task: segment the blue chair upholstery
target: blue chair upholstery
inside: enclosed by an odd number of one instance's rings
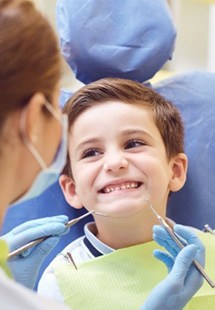
[[[110,76],[115,77],[125,77],[143,82],[152,77],[164,64],[172,55],[176,35],[176,31],[173,23],[168,4],[166,0],[158,0],[154,1],[144,0],[93,0],[89,1],[83,0],[57,0],[56,19],[57,27],[60,39],[62,53],[65,59],[76,75],[76,78],[86,84],[101,78]]]
[[[189,225],[202,229],[205,224],[209,224],[212,228],[215,228],[215,204],[214,200],[215,190],[215,167],[214,163],[215,149],[215,73],[211,73],[202,71],[194,71],[174,76],[154,85],[154,89],[176,105],[181,112],[185,127],[185,151],[188,157],[189,163],[187,182],[181,191],[172,194],[169,201],[168,211],[168,215],[177,222],[182,224]]]
[[[60,93],[59,104],[62,109],[63,107],[67,101],[72,95],[72,91],[63,89],[61,89]]]

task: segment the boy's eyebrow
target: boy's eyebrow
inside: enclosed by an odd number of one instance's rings
[[[144,138],[151,139],[147,142],[153,141],[154,139],[152,135],[147,131],[143,129],[127,129],[122,132],[122,136],[126,136],[128,135],[130,136],[134,135],[138,135],[138,134],[142,136]]]
[[[100,139],[96,138],[91,138],[84,140],[75,147],[76,151],[77,151],[87,144],[94,143],[98,142]]]
[[[141,134],[146,136],[152,139],[154,138],[150,135],[150,133],[142,129],[125,129],[127,130],[123,130],[122,135],[123,136],[135,134]],[[87,144],[96,143],[102,140],[99,138],[90,138],[85,140],[84,140],[81,142],[75,147],[76,151],[77,151]]]
[[[148,132],[143,129],[128,129],[126,130],[125,130],[121,133],[124,135],[131,134],[129,135],[136,134],[140,134],[144,135],[143,134],[151,138],[152,138],[152,135]]]

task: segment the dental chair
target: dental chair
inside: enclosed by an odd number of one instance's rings
[[[172,56],[176,34],[167,2],[163,0],[150,1],[146,0],[94,0],[86,2],[85,0],[59,0],[57,4],[57,27],[60,39],[62,54],[78,79],[86,84],[101,78],[110,76],[133,79],[147,84],[154,75]],[[213,157],[215,153],[215,74],[199,71],[174,76],[152,85],[154,89],[174,103],[180,109],[185,125],[185,149],[189,159],[189,165],[187,183],[181,191],[171,195],[168,207],[168,216],[177,222],[185,225],[189,225],[202,229],[206,223],[215,229],[215,216],[213,199],[215,179],[215,169],[213,165]],[[25,221],[32,219],[60,214],[67,214],[70,219],[83,214],[84,210],[73,209],[66,202],[57,182],[40,196],[8,210],[3,229],[3,234]],[[62,237],[59,243],[46,259],[41,269],[40,275],[52,259],[70,242],[83,234],[83,225],[93,218],[87,217],[71,228],[70,233]],[[63,105],[70,94],[62,89],[61,98],[61,105]]]
[[[181,112],[185,127],[185,151],[188,157],[188,169],[187,180],[184,187],[178,192],[171,194],[168,207],[168,216],[173,219],[178,223],[193,226],[203,230],[206,223],[215,230],[215,204],[214,200],[215,190],[215,168],[214,164],[215,148],[215,73],[211,73],[203,71],[192,71],[183,74],[179,74],[156,84],[152,86],[158,92],[176,105]]]

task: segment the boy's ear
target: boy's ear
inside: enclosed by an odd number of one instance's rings
[[[177,156],[172,159],[172,178],[171,176],[169,187],[170,191],[174,192],[179,190],[182,188],[186,181],[187,169],[188,165],[188,161],[187,156],[183,153],[179,153]]]
[[[68,204],[73,207],[77,209],[79,209],[83,207],[83,206],[80,201],[75,189],[75,184],[71,177],[68,176],[64,174],[60,176],[59,181],[60,186],[63,192],[65,198]]]

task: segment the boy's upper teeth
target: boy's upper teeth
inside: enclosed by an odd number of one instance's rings
[[[110,185],[105,187],[103,190],[104,193],[109,193],[114,191],[118,191],[128,189],[133,189],[138,187],[138,182],[128,182],[124,183],[115,185]]]

